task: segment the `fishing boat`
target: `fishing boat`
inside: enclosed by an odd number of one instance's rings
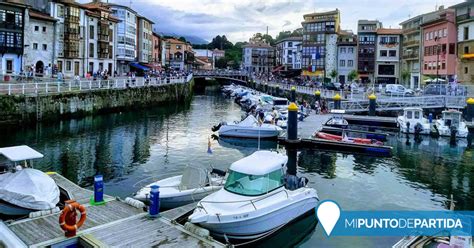
[[[431,130],[429,121],[423,116],[423,109],[414,107],[412,107],[403,109],[403,115],[397,117],[397,122],[399,126],[401,132],[405,133],[416,134],[429,134]]]
[[[319,200],[316,190],[306,187],[306,183],[300,183],[297,188],[291,186],[288,179],[285,185],[285,166],[288,160],[287,156],[272,151],[257,151],[251,155],[233,163],[229,169],[229,174],[224,188],[204,198],[189,217],[190,222],[201,226],[209,230],[216,236],[239,240],[252,239],[266,235],[282,227],[315,208]]]
[[[219,137],[227,137],[250,138],[277,138],[280,134],[282,132],[282,128],[272,124],[260,124],[254,116],[249,115],[242,121],[238,123],[234,124],[228,124],[224,122],[212,128],[213,132],[218,130]]]
[[[332,117],[323,125],[327,126],[344,129],[348,128],[348,124],[347,120],[344,119],[345,110],[333,109],[335,110],[331,110]]]
[[[209,172],[204,169],[191,166],[186,166],[182,175],[170,177],[162,180],[157,181],[147,185],[134,194],[133,198],[147,203],[149,200],[149,196],[152,185],[158,185],[160,188],[160,207],[164,209],[169,209],[174,208],[198,201],[210,194],[222,188],[225,182],[225,172],[217,169],[213,169]]]
[[[382,145],[384,143],[375,139],[358,138],[348,137],[344,131],[342,135],[343,136],[331,134],[319,131],[314,134],[313,137],[321,139],[335,141],[360,144]]]
[[[44,173],[38,170],[32,168],[32,160],[36,159],[43,158],[42,154],[25,145],[19,146],[0,148],[0,155],[6,158],[7,162],[2,166],[3,170],[0,173],[0,214],[8,216],[18,216],[27,215],[31,212],[54,209],[58,203],[60,198],[60,191],[54,180]]]
[[[439,134],[439,135],[444,136],[450,137],[452,131],[455,132],[456,137],[465,138],[468,136],[468,129],[465,122],[462,119],[462,112],[455,110],[447,110],[442,112],[442,115],[441,119],[436,120],[435,124],[435,128]]]

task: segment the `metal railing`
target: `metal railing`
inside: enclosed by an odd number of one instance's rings
[[[68,92],[81,92],[101,90],[118,89],[134,88],[172,84],[184,83],[188,82],[192,79],[193,75],[191,74],[186,77],[155,78],[150,78],[146,79],[142,78],[130,79],[127,78],[123,79],[101,80],[86,80],[80,81],[76,80],[43,82],[27,83],[16,83],[0,84],[0,94],[13,95],[44,95]]]

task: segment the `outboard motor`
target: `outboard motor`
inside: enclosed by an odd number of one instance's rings
[[[450,143],[451,145],[455,145],[456,143],[456,138],[457,128],[455,126],[451,126],[450,129]]]
[[[299,182],[298,184],[298,188],[300,188],[304,187],[308,184],[309,180],[308,178],[304,177],[300,177],[298,181]]]
[[[415,136],[419,136],[423,130],[423,128],[421,124],[419,123],[417,123],[414,128],[414,130]]]
[[[437,126],[438,125],[433,125],[431,131],[430,129],[430,133],[431,137],[436,138],[438,138],[440,135],[439,130]]]
[[[406,138],[409,139],[410,127],[411,123],[409,122],[407,122],[406,125]]]

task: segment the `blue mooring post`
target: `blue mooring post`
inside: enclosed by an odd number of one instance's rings
[[[428,118],[430,124],[432,124],[433,120],[433,114],[431,113],[429,113]]]
[[[369,116],[375,116],[376,114],[376,98],[377,98],[375,94],[371,94],[368,98],[369,98]]]
[[[157,217],[159,214],[160,205],[159,192],[159,186],[157,185],[152,185],[151,187],[150,196],[150,200],[149,215],[152,217]]]
[[[294,86],[291,87],[290,96],[290,102],[295,103],[296,101],[296,87]]]
[[[467,135],[468,147],[470,148],[472,147],[472,143],[474,139],[474,98],[469,98],[466,103],[467,103],[466,110],[466,119],[468,126],[468,137]]]
[[[333,97],[334,103],[334,109],[341,109],[341,99],[342,97],[338,94],[337,94]]]
[[[279,97],[280,95],[280,90],[279,85],[277,85],[275,90],[276,92],[275,91],[275,96]]]
[[[297,122],[298,122],[297,118],[298,112],[298,106],[293,102],[292,101],[288,107],[288,112],[287,131],[287,141],[290,142],[296,142],[298,138],[297,130],[298,128]]]
[[[101,175],[96,175],[94,178],[94,201],[95,203],[99,203],[104,202],[103,195],[104,191],[103,176]]]

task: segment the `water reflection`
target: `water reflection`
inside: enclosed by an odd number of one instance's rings
[[[308,149],[304,149],[299,153],[298,160],[298,165],[303,168],[305,173],[317,173],[324,176],[324,178],[330,179],[336,177],[336,167],[337,153],[329,152],[323,152],[315,150]]]

